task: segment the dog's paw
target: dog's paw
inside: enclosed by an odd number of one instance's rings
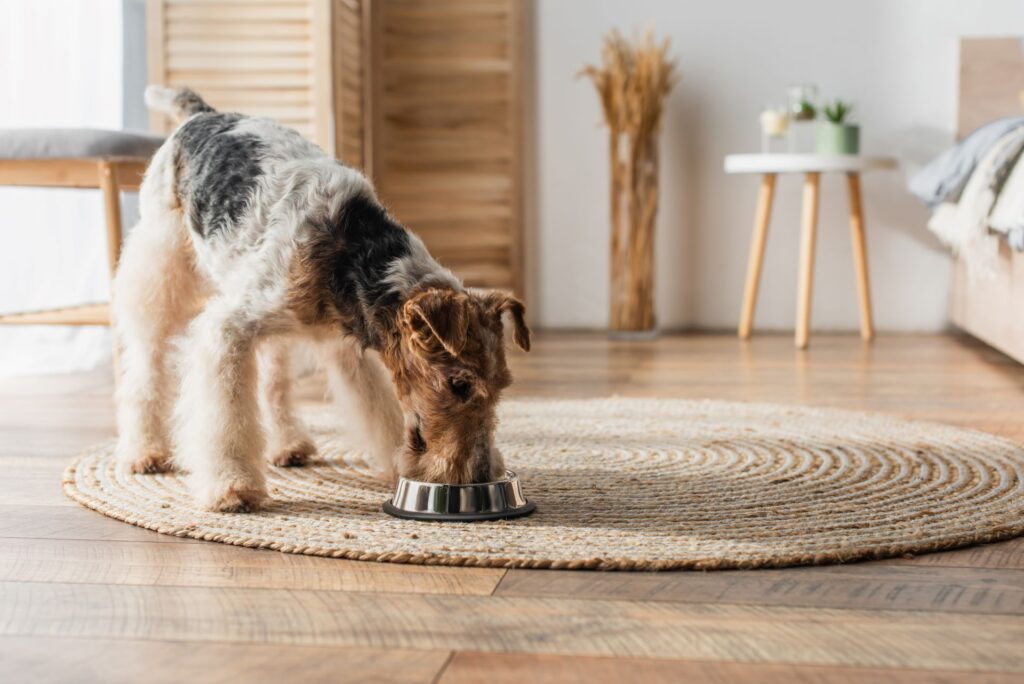
[[[173,469],[171,455],[166,451],[157,449],[144,451],[137,455],[119,456],[117,468],[121,474],[155,474],[169,472]]]
[[[284,448],[271,451],[269,461],[272,465],[280,467],[297,467],[306,465],[317,452],[316,446],[310,440],[301,440]]]
[[[268,497],[265,489],[238,484],[233,484],[216,493],[206,497],[206,508],[214,512],[231,513],[247,513],[257,511]]]

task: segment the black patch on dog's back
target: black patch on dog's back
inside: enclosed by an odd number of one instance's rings
[[[392,262],[410,253],[409,235],[405,229],[390,218],[384,208],[371,198],[358,196],[347,201],[338,214],[326,220],[319,226],[308,252],[323,283],[330,294],[331,302],[347,329],[359,338],[363,346],[377,348],[382,341],[379,330],[381,322],[396,309],[400,301],[400,294],[384,281]]]
[[[238,221],[246,210],[262,172],[261,163],[264,144],[257,136],[232,132],[243,116],[239,114],[226,114],[210,112],[195,116],[183,124],[176,133],[178,142],[176,164],[178,171],[178,194],[189,215],[193,229],[207,239]]]

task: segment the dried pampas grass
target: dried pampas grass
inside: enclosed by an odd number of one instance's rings
[[[611,188],[611,330],[616,331],[648,331],[654,329],[653,261],[654,229],[658,200],[658,165],[657,142],[665,99],[676,80],[675,63],[668,58],[669,40],[657,44],[650,31],[634,42],[627,41],[617,30],[605,37],[600,66],[587,65],[581,73],[592,81],[599,95],[610,136]]]

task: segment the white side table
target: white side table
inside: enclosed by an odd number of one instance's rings
[[[874,337],[870,296],[865,233],[860,186],[860,174],[865,171],[897,168],[896,159],[888,157],[849,155],[784,154],[736,154],[725,156],[724,168],[726,173],[756,173],[762,176],[757,205],[738,335],[742,339],[750,338],[774,193],[776,175],[784,173],[804,173],[804,180],[795,343],[799,350],[808,346],[811,306],[813,273],[819,198],[820,174],[830,172],[846,173],[850,208],[850,226],[860,305],[861,335],[866,341]]]

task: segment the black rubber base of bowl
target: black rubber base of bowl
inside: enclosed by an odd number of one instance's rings
[[[536,504],[529,502],[524,506],[520,508],[502,512],[493,512],[454,514],[419,512],[405,511],[394,506],[391,501],[387,501],[382,506],[384,512],[398,518],[420,521],[453,522],[470,522],[516,518],[526,516],[536,511]]]

